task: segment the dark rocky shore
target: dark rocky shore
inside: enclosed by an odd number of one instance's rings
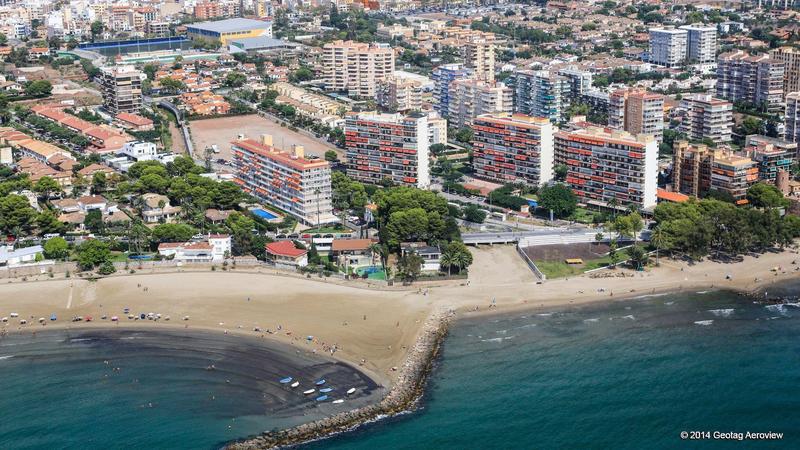
[[[283,430],[267,432],[258,436],[228,444],[225,448],[231,450],[272,449],[296,445],[320,439],[336,434],[352,430],[365,423],[396,415],[411,410],[416,406],[424,391],[424,387],[447,332],[452,313],[445,313],[432,316],[426,323],[417,342],[408,354],[397,381],[388,393],[379,403],[344,412],[319,420]]]

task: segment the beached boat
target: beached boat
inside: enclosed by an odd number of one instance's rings
[[[318,397],[317,396],[316,401],[320,402],[328,399],[328,397],[327,395],[323,395]]]
[[[320,389],[319,392],[324,393],[328,393],[333,391],[333,388],[322,388],[324,389]]]
[[[20,324],[27,324],[27,320],[23,319],[21,319],[20,322]]]
[[[6,322],[8,321],[8,317],[3,317],[1,318],[0,319],[1,322]]]
[[[19,316],[19,314],[18,313],[12,312],[11,314],[10,312],[10,317],[13,318],[15,318]]]
[[[282,384],[287,384],[292,382],[292,377],[288,377],[281,379],[279,382]]]
[[[344,400],[342,399],[338,399],[331,402],[334,404],[340,404],[344,402]]]
[[[111,319],[111,321],[115,321],[115,322],[119,320],[118,316],[112,316]]]
[[[57,318],[56,314],[52,314],[50,317],[51,322],[52,321],[56,321],[57,319]]]
[[[347,395],[351,395],[356,392],[356,388],[350,388],[347,392],[346,391]]]
[[[304,395],[308,395],[313,394],[316,390],[315,391],[314,387],[303,392]]]
[[[299,385],[300,384],[299,381],[296,381],[294,382],[290,385],[292,389],[293,388],[297,388]]]
[[[322,379],[315,382],[315,385],[320,386],[325,384],[326,382],[326,380],[324,379]]]

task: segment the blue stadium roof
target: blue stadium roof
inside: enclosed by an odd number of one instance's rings
[[[190,24],[186,25],[188,29],[196,29],[219,33],[245,31],[253,29],[261,29],[271,27],[271,21],[265,21],[241,18],[234,18],[216,21],[210,21]]]

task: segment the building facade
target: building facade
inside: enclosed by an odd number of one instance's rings
[[[559,132],[554,133],[555,164],[565,164],[568,169],[566,181],[582,203],[589,204],[606,205],[613,199],[620,205],[632,205],[641,209],[649,209],[655,206],[657,201],[658,155],[658,144],[652,136],[646,135],[634,136],[626,132],[593,127]]]
[[[711,188],[711,173],[714,153],[706,146],[701,144],[693,145],[686,141],[676,141],[673,146],[673,181],[672,186],[674,191],[699,198],[705,195]]]
[[[652,28],[649,30],[650,38],[650,55],[649,59],[651,63],[671,68],[680,66],[684,64],[687,58],[688,34],[687,30],[667,27],[668,28]]]
[[[239,18],[233,18],[222,20],[195,23],[186,25],[188,37],[193,40],[210,41],[215,41],[219,42],[223,45],[228,45],[229,41],[239,39],[257,37],[272,38],[272,22],[267,21]]]
[[[785,139],[791,142],[795,142],[800,143],[800,92],[794,92],[786,95],[785,122]]]
[[[614,92],[609,96],[608,123],[609,127],[629,132],[634,135],[643,134],[653,135],[657,141],[661,143],[664,126],[664,96],[659,94],[639,89],[621,89]]]
[[[424,189],[430,186],[429,161],[429,143],[430,133],[427,114],[413,113],[408,115],[396,114],[382,114],[373,112],[349,113],[346,118],[345,127],[347,166],[347,175],[354,179],[370,184],[379,184],[387,180],[400,185],[413,186]]]
[[[397,112],[403,112],[419,110],[422,108],[423,87],[421,81],[391,75],[384,80],[378,83],[377,93],[376,98],[377,104],[387,109]]]
[[[528,71],[524,70],[515,72],[514,77],[515,86],[514,97],[514,111],[527,115],[547,118],[554,123],[562,121],[567,102],[566,97],[570,89],[570,83],[566,77],[554,74],[547,71]]]
[[[323,45],[323,79],[327,90],[341,92],[346,91],[349,96],[365,98],[376,98],[377,84],[387,79],[395,71],[395,57],[394,50],[386,44],[369,44],[350,41],[336,41]]]
[[[792,47],[781,47],[770,51],[770,58],[783,61],[784,65],[784,74],[783,87],[784,97],[788,94],[794,92],[800,92],[800,50]]]
[[[474,122],[473,155],[473,167],[477,177],[500,183],[519,182],[539,186],[553,179],[554,157],[554,127],[550,120],[518,114],[480,115]]]
[[[691,140],[702,140],[707,138],[717,143],[731,142],[733,120],[731,103],[705,94],[694,94],[682,98],[681,107],[685,112],[680,128]]]
[[[747,203],[746,194],[748,189],[758,181],[758,168],[755,162],[749,158],[728,153],[718,151],[714,156],[712,164],[711,185],[711,189],[730,194],[738,205]]]
[[[761,135],[750,135],[746,137],[744,149],[745,154],[756,163],[758,170],[758,175],[759,181],[775,184],[779,172],[790,172],[793,165],[797,162],[798,154],[798,144],[795,142],[789,142],[785,140]]]
[[[469,79],[472,75],[471,69],[465,67],[461,64],[446,64],[435,68],[432,72],[431,77],[434,83],[434,90],[433,94],[434,100],[434,109],[443,117],[447,118],[449,111],[449,91],[451,83],[456,80]]]
[[[717,74],[716,95],[734,102],[738,101],[747,102],[759,107],[763,107],[769,112],[775,113],[783,110],[784,62],[765,55],[756,55],[752,56],[741,50],[720,55],[717,68]]]
[[[509,113],[513,110],[512,90],[501,83],[489,83],[478,80],[469,79],[467,80],[456,80],[450,84],[449,95],[449,110],[447,115],[450,126],[457,128],[470,127],[477,116],[484,114]]]
[[[691,63],[707,64],[714,63],[716,59],[717,41],[717,30],[716,26],[708,26],[694,24],[681,26],[680,29],[687,31],[687,47],[686,54],[687,60]]]
[[[462,48],[465,66],[472,70],[473,75],[479,80],[491,83],[495,81],[495,46],[493,38],[482,37],[471,39],[465,43]]]
[[[137,113],[141,110],[142,104],[142,81],[146,79],[146,75],[132,66],[114,66],[101,68],[100,75],[101,87],[105,108],[114,115],[124,112],[131,113]]]
[[[306,224],[313,225],[336,222],[337,218],[332,211],[331,169],[327,161],[317,159],[311,160],[306,158],[302,147],[295,146],[291,153],[283,152],[273,147],[271,135],[263,135],[260,141],[249,139],[242,139],[231,142],[236,174],[234,181],[245,191],[266,203],[287,212]]]

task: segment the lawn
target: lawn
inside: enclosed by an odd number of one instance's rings
[[[336,226],[325,226],[318,228],[312,228],[302,231],[301,234],[317,234],[340,233],[348,233],[353,231],[348,228],[338,225]]]
[[[608,265],[612,262],[609,256],[592,259],[584,259],[584,264],[580,265],[574,265],[568,264],[562,260],[558,261],[535,260],[534,262],[541,272],[549,279],[579,275],[587,271],[603,267]],[[627,250],[623,249],[618,252],[620,262],[628,258]]]
[[[569,219],[580,223],[588,224],[592,224],[594,217],[596,213],[585,208],[581,207],[577,207],[573,214],[571,215]]]

